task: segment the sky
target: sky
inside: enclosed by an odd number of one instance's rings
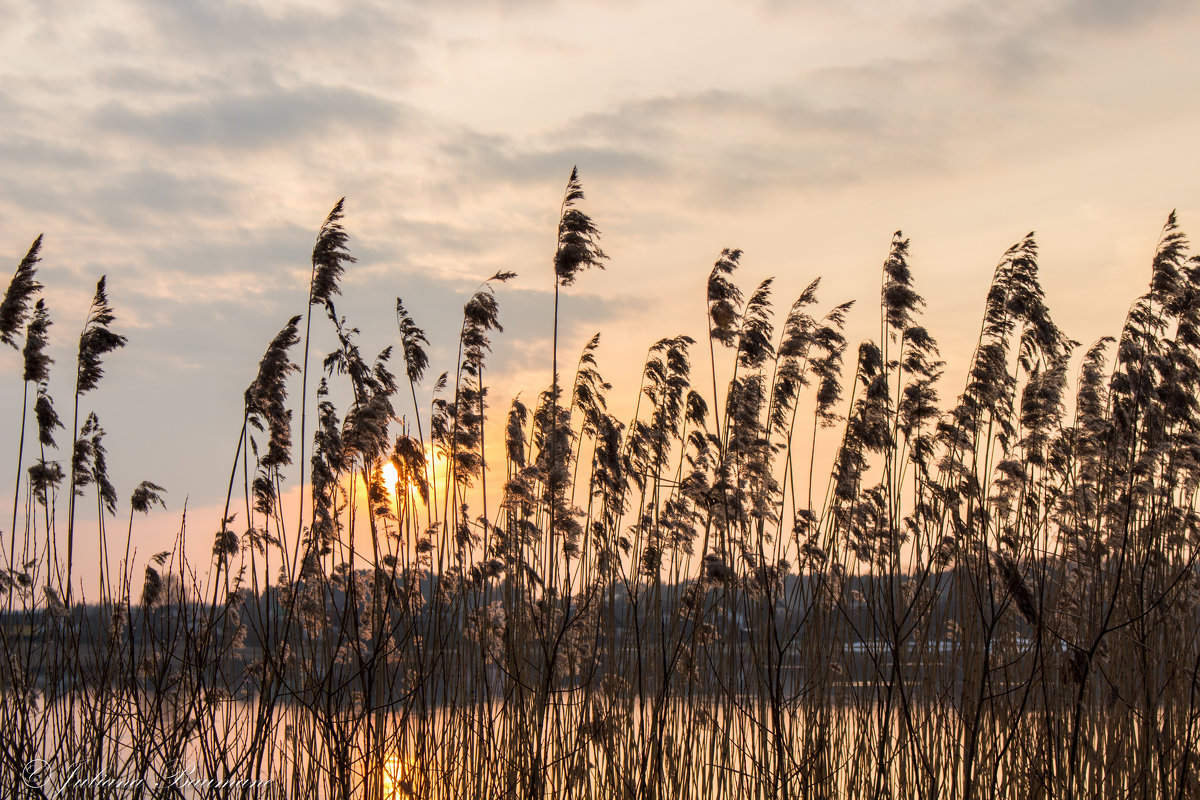
[[[216,529],[240,426],[243,395],[268,342],[290,316],[304,311],[314,235],[331,206],[344,195],[353,255],[338,304],[369,353],[395,343],[394,298],[401,297],[433,340],[432,373],[452,368],[462,304],[482,279],[503,268],[520,276],[498,292],[503,326],[489,370],[498,413],[519,390],[530,398],[549,381],[554,233],[563,186],[577,164],[609,261],[606,271],[585,273],[564,295],[560,358],[568,362],[593,332],[601,331],[600,371],[614,384],[614,408],[632,408],[646,347],[677,333],[704,336],[704,280],[722,247],[742,248],[742,285],[775,275],[778,305],[785,306],[817,275],[825,308],[855,298],[851,340],[877,332],[879,271],[895,229],[909,237],[917,288],[928,301],[925,321],[947,360],[942,396],[954,396],[970,356],[991,271],[1006,247],[1036,229],[1048,302],[1062,328],[1084,344],[1118,331],[1129,303],[1143,288],[1161,225],[1175,208],[1185,232],[1200,223],[1196,39],[1200,8],[1172,0],[806,2],[471,0],[380,2],[194,0],[0,1],[0,267],[10,273],[38,233],[46,235],[39,275],[53,320],[51,389],[61,415],[69,415],[77,337],[98,278],[104,274],[127,348],[105,359],[106,378],[81,406],[100,417],[121,504],[141,479],[166,486],[168,509],[138,523],[136,545],[144,555],[169,546],[185,501],[201,560]],[[21,404],[20,355],[3,349],[0,362],[0,486],[13,484]],[[333,347],[328,331],[315,325],[314,354]],[[0,500],[0,531],[10,528],[11,500]],[[82,563],[94,563],[97,544],[80,543]]]

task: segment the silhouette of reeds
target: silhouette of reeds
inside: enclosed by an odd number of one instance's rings
[[[429,340],[404,300],[396,298],[397,345],[409,391],[402,402],[390,343],[372,360],[333,303],[352,258],[340,200],[319,228],[306,307],[270,343],[248,388],[222,518],[200,522],[215,533],[210,567],[202,576],[186,558],[187,509],[171,549],[137,558],[134,518],[166,508],[164,487],[143,480],[130,496],[124,557],[109,563],[107,528],[119,504],[105,464],[109,443],[94,412],[79,425],[79,398],[99,385],[103,358],[123,346],[101,278],[80,341],[70,449],[60,453],[53,434],[62,426],[48,392],[50,318],[35,273],[41,237],[20,264],[0,309],[0,340],[25,350],[15,509],[1,576],[6,598],[0,634],[0,777],[34,796],[54,796],[44,765],[78,765],[81,774],[134,781],[133,796],[186,795],[181,769],[222,797],[447,797],[1197,797],[1200,730],[1200,512],[1200,265],[1171,214],[1155,251],[1148,291],[1134,302],[1120,335],[1090,345],[1071,378],[1075,343],[1056,326],[1045,301],[1033,233],[1013,245],[996,265],[963,385],[945,405],[943,355],[927,330],[908,238],[895,232],[881,265],[878,338],[860,343],[846,375],[848,301],[822,310],[815,279],[776,318],[774,281],[741,288],[742,251],[723,249],[706,280],[708,370],[696,363],[692,336],[670,333],[649,345],[631,418],[613,415],[598,333],[583,345],[572,376],[559,376],[560,290],[606,260],[575,169],[562,199],[553,263],[555,294],[549,387],[511,403],[493,428],[487,366],[512,272],[497,272],[466,298],[454,363],[429,383]],[[73,572],[76,499],[94,498],[100,547],[99,590],[89,605]],[[313,305],[323,309],[336,345],[322,360],[311,432],[305,424]],[[299,410],[299,517],[283,500]],[[33,385],[38,457],[24,463],[29,386]],[[65,552],[57,544],[63,482],[68,492]],[[818,476],[818,440],[834,448],[831,471]],[[77,785],[55,796],[92,796],[98,787]],[[297,410],[287,384],[297,373],[302,384]]]

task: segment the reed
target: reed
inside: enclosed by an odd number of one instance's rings
[[[0,308],[0,340],[25,350],[15,506],[0,579],[6,596],[0,635],[0,780],[33,796],[94,796],[121,785],[133,796],[350,797],[810,798],[1197,797],[1200,760],[1200,512],[1200,265],[1171,213],[1156,248],[1148,291],[1134,301],[1121,331],[1084,351],[1055,325],[1039,282],[1036,237],[1024,236],[997,262],[963,387],[946,390],[941,352],[927,330],[908,240],[897,231],[882,257],[878,339],[862,342],[845,376],[847,302],[822,307],[816,279],[777,318],[774,282],[740,287],[741,250],[721,251],[706,285],[707,343],[681,332],[650,343],[631,418],[617,419],[601,371],[600,333],[586,342],[571,377],[559,377],[560,290],[606,259],[574,169],[561,205],[552,267],[555,291],[549,387],[508,404],[502,425],[492,425],[488,363],[512,272],[496,273],[466,298],[454,363],[429,382],[429,340],[403,298],[396,299],[397,338],[371,359],[333,303],[352,259],[341,200],[319,228],[306,307],[271,340],[247,389],[222,518],[199,523],[216,533],[207,570],[188,562],[186,508],[172,549],[136,559],[135,519],[167,505],[164,487],[145,480],[130,494],[124,557],[108,562],[108,531],[120,497],[106,474],[107,439],[95,413],[80,418],[80,400],[101,383],[103,359],[124,346],[101,278],[80,339],[70,447],[59,450],[53,434],[62,426],[48,392],[50,317],[36,275],[41,237],[21,262]],[[77,502],[94,502],[102,556],[97,594],[88,600],[73,568]],[[320,308],[337,346],[322,358],[314,408],[307,409],[313,306]],[[24,448],[31,385],[38,431],[36,459]],[[298,514],[282,501],[290,471],[299,474]],[[829,474],[817,474],[818,440],[836,447]],[[298,404],[287,393],[293,375],[302,381]],[[70,784],[70,772],[109,784]]]

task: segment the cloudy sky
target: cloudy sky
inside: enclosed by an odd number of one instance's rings
[[[595,330],[603,330],[602,371],[615,385],[617,408],[633,404],[644,348],[658,337],[704,331],[704,278],[722,247],[742,247],[744,284],[775,274],[781,305],[821,274],[823,303],[860,300],[851,330],[857,338],[877,329],[878,272],[894,229],[912,238],[912,263],[948,366],[943,395],[960,385],[992,267],[1007,246],[1037,229],[1047,295],[1061,325],[1084,344],[1115,331],[1144,280],[1162,221],[1176,207],[1185,231],[1200,224],[1196,42],[1200,20],[1195,4],[1170,0],[807,2],[468,0],[389,2],[190,0],[0,0],[0,264],[10,272],[37,234],[46,234],[40,277],[55,324],[53,393],[64,416],[69,413],[75,345],[96,280],[104,273],[128,348],[106,360],[107,378],[83,403],[100,414],[120,495],[145,478],[166,485],[171,512],[147,521],[143,553],[169,538],[186,496],[193,511],[188,524],[207,548],[239,430],[242,394],[270,337],[305,304],[312,238],[323,217],[343,194],[356,264],[345,278],[340,306],[372,352],[394,342],[394,299],[400,295],[434,339],[434,371],[450,368],[461,305],[478,281],[503,267],[521,276],[499,293],[504,333],[492,364],[496,406],[547,382],[554,225],[566,176],[577,163],[610,261],[607,272],[585,274],[564,300],[564,353],[573,353]],[[21,399],[19,354],[0,355],[0,452],[15,454]],[[10,487],[16,458],[10,454],[0,472]]]

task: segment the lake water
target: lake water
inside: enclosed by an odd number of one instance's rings
[[[139,731],[119,712],[106,722],[66,708],[54,712],[38,755],[45,761],[33,776],[48,797],[226,797],[399,800],[475,797],[665,798],[681,800],[745,797],[907,796],[906,788],[920,787],[927,797],[966,783],[962,714],[947,703],[904,708],[903,697],[869,699],[861,693],[836,706],[797,701],[779,710],[748,696],[624,699],[595,692],[562,694],[546,707],[514,700],[362,713],[360,709],[278,707],[269,719],[262,718],[254,701],[214,702],[151,731]],[[1042,751],[1050,719],[1031,714],[1019,719],[983,719],[986,739],[977,740],[973,781],[988,788],[977,797],[1026,797],[1043,769],[1029,756]],[[1087,721],[1086,742],[1096,764],[1118,752],[1100,717]],[[1107,787],[1112,781],[1085,769],[1086,785]],[[87,731],[105,723],[111,735],[101,742]],[[22,784],[32,789],[31,776],[24,774]]]

